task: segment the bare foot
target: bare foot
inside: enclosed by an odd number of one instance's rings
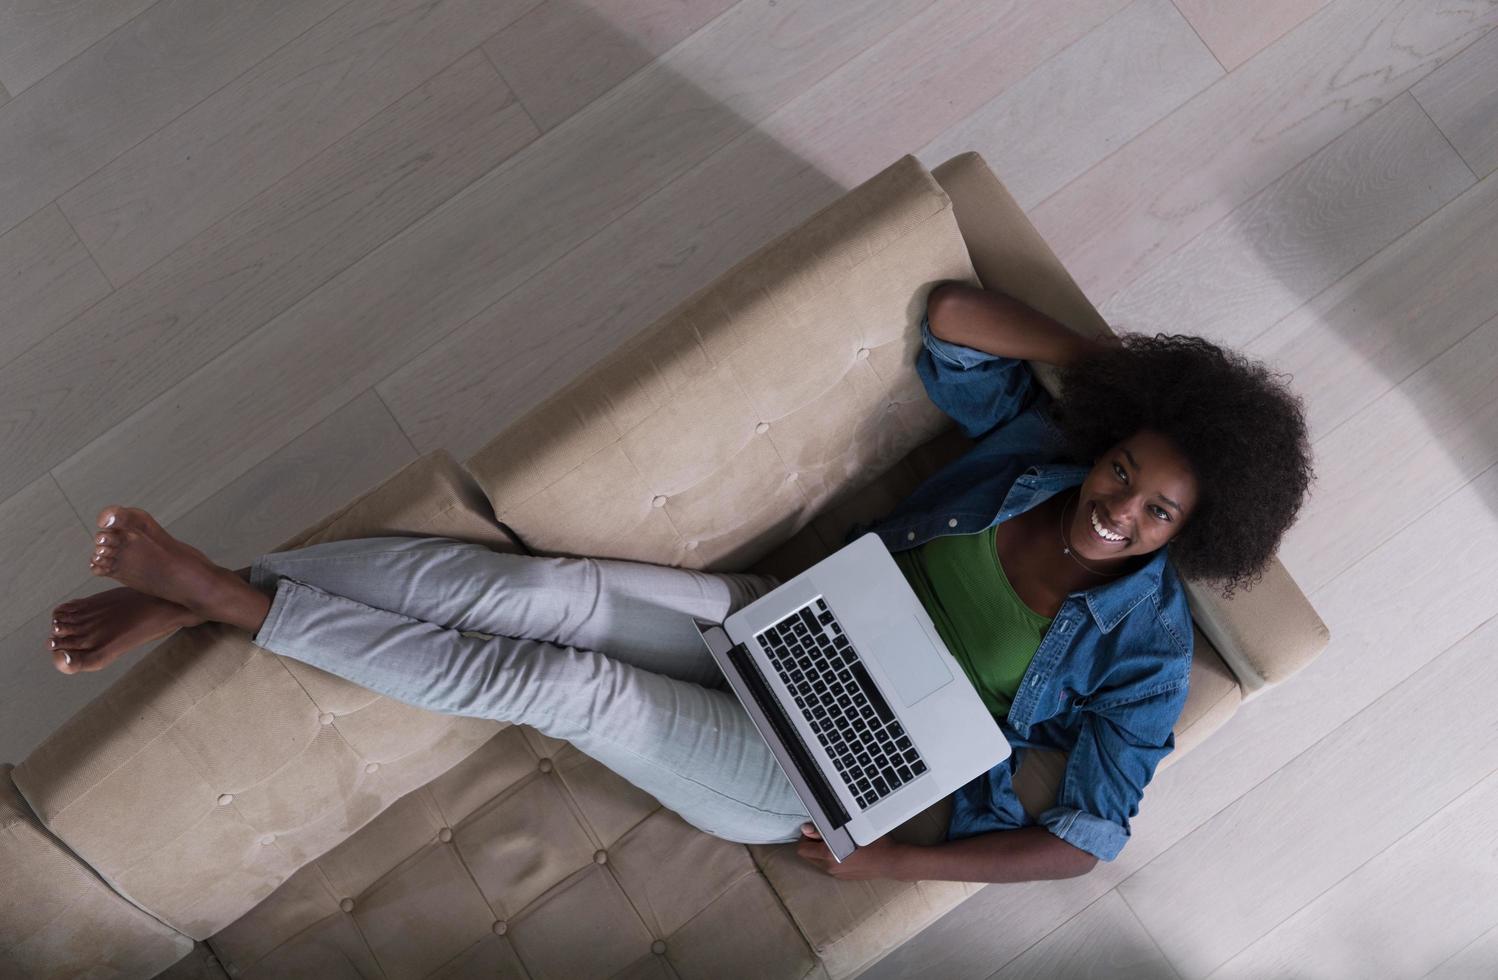
[[[180,629],[200,624],[204,618],[177,604],[123,586],[58,605],[53,611],[50,648],[54,664],[59,671],[69,674],[99,670],[106,667],[124,653]]]
[[[269,601],[234,572],[213,563],[205,554],[171,536],[144,510],[112,505],[100,512],[91,567],[94,574],[107,576],[132,589],[182,606],[205,619],[247,626],[252,625],[246,609]]]

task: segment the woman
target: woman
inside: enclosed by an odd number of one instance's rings
[[[402,701],[441,711],[524,723],[571,742],[709,833],[740,842],[800,841],[800,854],[836,877],[1016,881],[1075,876],[1118,854],[1154,766],[1173,748],[1172,729],[1185,700],[1191,659],[1191,623],[1178,573],[1233,589],[1253,584],[1294,519],[1312,478],[1302,404],[1259,367],[1193,336],[1087,340],[1007,296],[945,282],[930,293],[917,368],[930,396],[978,445],[929,479],[872,530],[879,534],[1016,752],[957,792],[946,842],[928,847],[877,841],[838,865],[816,838],[801,803],[706,653],[689,618],[720,621],[779,583],[760,575],[703,572],[608,559],[526,557],[441,538],[384,537],[336,541],[264,556],[234,573],[169,535],[144,511],[112,505],[100,513],[91,570],[125,586],[55,608],[50,646],[59,671],[100,670],[124,651],[176,629],[212,620],[242,627],[267,650],[310,663]],[[1012,774],[1035,745],[1067,749],[1068,765],[1055,805],[1032,821],[1013,794]],[[1063,398],[1056,402],[1035,382],[1025,358],[1061,367]]]

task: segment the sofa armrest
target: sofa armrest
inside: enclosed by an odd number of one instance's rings
[[[0,975],[38,978],[151,976],[185,957],[193,948],[192,940],[163,924],[119,895],[42,825],[11,782],[11,765],[0,766],[0,866],[5,872],[5,885],[0,897]]]
[[[39,821],[120,895],[192,940],[207,938],[260,902],[299,868],[342,842],[400,798],[473,753],[504,725],[496,721],[434,713],[384,697],[340,677],[258,648],[246,631],[210,622],[170,636],[33,750],[10,777]],[[512,547],[475,484],[449,454],[439,449],[414,460],[386,481],[276,550],[329,539],[394,534],[453,537],[504,550]]]
[[[969,151],[944,162],[931,172],[952,200],[956,221],[966,242],[975,271],[985,288],[999,289],[1076,330],[1090,336],[1113,332],[979,154]],[[1246,700],[1293,675],[1329,645],[1330,632],[1277,558],[1265,571],[1262,581],[1229,601],[1198,584],[1185,582],[1194,621],[1238,679]],[[1052,365],[1030,362],[1036,376],[1053,396],[1059,395],[1056,370]]]

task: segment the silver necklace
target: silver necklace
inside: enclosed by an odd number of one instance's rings
[[[1074,554],[1065,535],[1065,515],[1068,504],[1064,504],[1061,514],[1060,528],[1063,547],[1063,553],[1069,556],[1082,567],[1092,574],[1115,577],[1126,573],[1122,572],[1111,573],[1098,571],[1089,567]],[[1079,502],[1080,496],[1080,487],[1078,487],[1076,497]]]

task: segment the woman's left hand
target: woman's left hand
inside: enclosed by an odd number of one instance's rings
[[[797,845],[797,855],[837,879],[862,880],[893,877],[893,857],[901,846],[885,835],[870,844],[858,847],[845,861],[838,862],[823,842],[813,823],[802,824],[802,838]]]

